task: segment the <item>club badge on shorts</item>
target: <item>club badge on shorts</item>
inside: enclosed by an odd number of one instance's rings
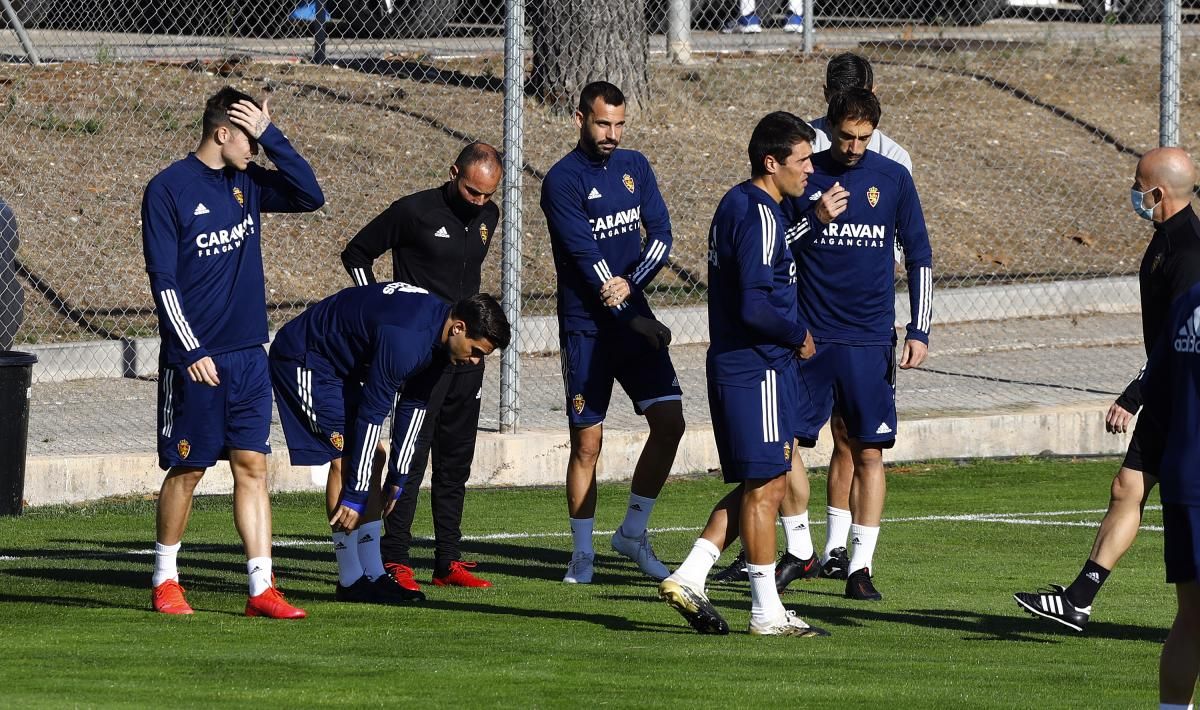
[[[872,185],[866,192],[867,201],[872,208],[877,205],[880,197],[880,192],[878,188]]]
[[[344,436],[339,432],[334,431],[330,436],[330,441],[334,448],[339,451],[343,451],[344,443]]]
[[[489,233],[486,224],[481,223],[479,229],[480,236],[482,243],[486,245],[489,237]]]
[[[582,413],[585,406],[585,401],[584,397],[580,394],[576,394],[572,401],[572,405],[577,415]]]
[[[632,194],[635,190],[635,183],[632,177],[627,173],[623,175],[622,181],[627,190]]]
[[[792,451],[790,443],[784,443],[783,447],[784,459],[789,462],[791,461]]]
[[[182,459],[187,459],[191,449],[190,443],[185,439],[181,439],[177,445],[177,451]]]
[[[240,205],[244,206],[244,196],[242,191],[237,186],[232,189],[233,198],[234,197]]]

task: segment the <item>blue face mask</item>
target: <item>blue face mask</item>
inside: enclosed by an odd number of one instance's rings
[[[1144,196],[1158,188],[1151,188],[1145,191],[1139,191],[1135,188],[1131,188],[1131,203],[1136,214],[1140,217],[1147,220],[1153,220],[1153,212],[1158,203],[1152,205],[1148,208],[1144,206]]]

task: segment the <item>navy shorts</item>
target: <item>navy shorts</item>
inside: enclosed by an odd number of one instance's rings
[[[1164,527],[1164,556],[1166,571],[1166,581],[1173,584],[1197,581],[1200,568],[1200,513],[1200,507],[1168,503],[1164,502],[1162,508]]]
[[[708,377],[708,390],[711,418],[724,480],[728,483],[738,483],[751,479],[770,479],[786,473],[791,467],[793,437],[798,413],[798,371],[794,360],[788,360],[779,370],[765,370],[760,381],[735,384],[719,383],[712,377]]]
[[[560,334],[561,358],[565,389],[566,410],[571,427],[588,427],[604,421],[610,402],[614,381],[619,382],[634,404],[634,411],[641,416],[651,405],[664,401],[681,401],[682,394],[668,350],[654,350],[640,337],[630,332],[616,330],[602,333],[571,331]]]
[[[176,466],[206,468],[227,457],[230,449],[270,453],[271,391],[266,352],[260,345],[212,356],[220,383],[215,387],[193,381],[184,367],[169,367],[160,359],[157,427],[159,465],[164,471]]]
[[[321,465],[340,458],[345,444],[351,437],[347,429],[356,420],[357,406],[361,399],[361,384],[354,380],[346,381],[336,375],[331,365],[322,357],[309,353],[303,362],[273,355],[270,359],[270,376],[292,465]]]
[[[794,434],[803,446],[814,446],[822,427],[828,422],[835,405],[845,423],[850,437],[864,443],[890,448],[894,444],[897,421],[895,398],[895,348],[891,345],[849,345],[834,343],[818,343],[815,356],[799,363],[800,397],[799,422]]]

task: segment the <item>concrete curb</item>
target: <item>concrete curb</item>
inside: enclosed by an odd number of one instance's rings
[[[899,443],[884,456],[892,462],[946,458],[966,458],[1041,454],[1088,455],[1124,453],[1129,438],[1104,433],[1106,401],[1013,413],[943,417],[902,421]],[[155,494],[161,485],[162,474],[152,453],[105,456],[33,457],[26,464],[25,499],[30,506],[83,502],[110,496]],[[566,427],[560,430],[536,431],[511,435],[481,433],[476,451],[471,486],[507,486],[562,485],[569,449]],[[646,437],[646,431],[605,431],[605,445],[597,476],[602,481],[628,480]],[[710,425],[697,425],[685,433],[672,474],[707,472],[720,468]],[[285,451],[268,457],[272,491],[319,491],[324,489],[324,475],[318,468],[289,466]],[[231,494],[232,478],[224,462],[208,472],[196,491],[201,494]],[[801,451],[808,466],[826,466],[832,448],[827,429],[814,449]]]
[[[1098,279],[1041,283],[938,289],[934,295],[935,324],[1101,313],[1136,313],[1140,307],[1137,277],[1113,277]],[[57,382],[79,379],[153,376],[157,373],[158,338],[129,339],[26,346],[22,350],[37,355],[39,360],[33,371],[34,383]],[[707,306],[691,306],[663,309],[656,314],[673,331],[673,342],[678,345],[708,342]],[[523,318],[518,346],[522,354],[557,352],[559,346],[556,316],[529,316]],[[907,291],[896,295],[897,327],[907,325],[909,309]]]

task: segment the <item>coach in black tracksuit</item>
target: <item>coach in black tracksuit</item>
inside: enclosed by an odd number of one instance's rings
[[[398,585],[419,590],[410,565],[411,527],[426,464],[432,447],[433,469],[431,499],[436,540],[434,580],[435,585],[491,586],[468,571],[474,564],[461,562],[459,548],[464,497],[475,448],[485,365],[446,365],[430,367],[425,376],[408,382],[397,405],[393,421],[393,441],[403,442],[390,455],[389,466],[408,476],[396,505],[386,519],[386,530],[381,543],[383,561]],[[372,262],[391,249],[394,280],[422,287],[450,304],[479,292],[482,265],[496,231],[499,209],[490,199],[500,183],[502,168],[497,150],[488,144],[474,143],[463,149],[450,170],[450,181],[437,188],[418,192],[399,199],[369,223],[348,243],[340,258],[357,285],[373,283]]]

